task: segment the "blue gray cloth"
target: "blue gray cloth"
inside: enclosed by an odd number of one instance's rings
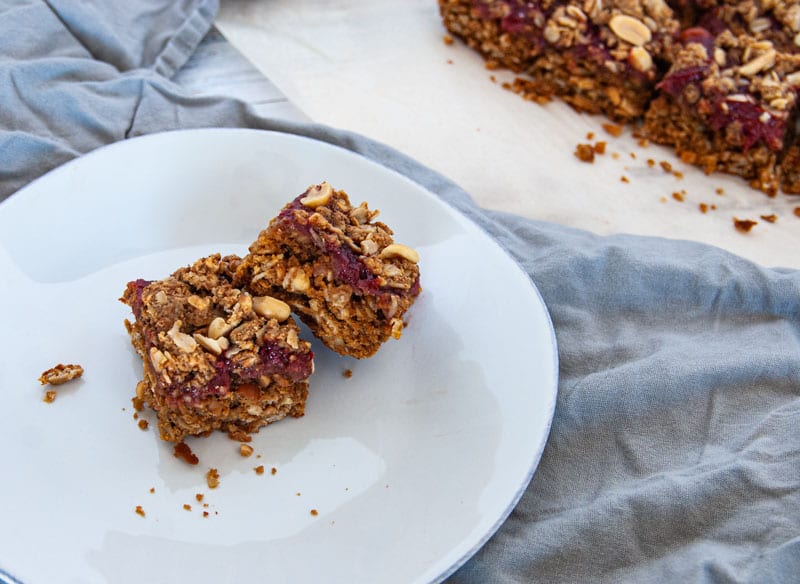
[[[625,235],[606,237],[478,208],[466,193],[446,178],[385,146],[350,132],[257,117],[245,104],[228,99],[191,97],[170,80],[210,28],[217,9],[215,0],[141,0],[134,2],[55,0],[0,0],[0,200],[46,171],[105,144],[161,130],[211,126],[263,128],[304,135],[348,148],[409,176],[480,224],[523,266],[542,293],[555,325],[560,361],[559,393],[552,431],[538,471],[515,510],[485,546],[447,580],[455,583],[590,582],[800,582],[800,272],[762,267],[718,249],[696,243]],[[0,567],[13,568],[13,558],[4,558],[0,549]]]

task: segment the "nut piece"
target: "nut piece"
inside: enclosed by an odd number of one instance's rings
[[[738,73],[743,76],[748,77],[752,76],[764,70],[774,66],[777,54],[774,49],[770,49],[746,63],[738,68]]]
[[[162,351],[155,347],[151,347],[149,353],[151,362],[156,372],[160,373],[164,364],[167,362],[167,358]]]
[[[290,291],[299,293],[303,293],[308,291],[310,287],[310,281],[307,275],[303,269],[298,267],[290,269],[287,275],[288,282],[285,281],[284,286]]]
[[[187,298],[187,303],[198,310],[207,310],[210,305],[211,299],[207,297],[203,298],[196,295],[192,295]],[[164,291],[158,291],[162,293]]]
[[[308,194],[299,200],[303,205],[311,208],[315,208],[327,204],[330,200],[333,194],[333,190],[330,184],[326,182],[320,183],[322,184],[311,186],[306,190]]]
[[[176,320],[171,329],[167,332],[167,336],[173,341],[178,348],[184,352],[189,353],[193,352],[197,346],[197,342],[189,335],[180,331],[180,327],[182,323],[180,320]]]
[[[785,81],[789,84],[793,86],[800,86],[800,71],[797,71],[790,74],[785,77]]]
[[[281,322],[288,319],[291,311],[289,305],[278,299],[268,296],[253,297],[253,310],[259,315],[265,318],[273,318]]]
[[[380,259],[388,259],[398,257],[403,258],[413,263],[419,263],[419,255],[417,251],[407,246],[400,244],[390,244],[383,249],[379,255]]]
[[[239,322],[229,323],[225,321],[222,317],[217,317],[210,322],[208,329],[208,337],[215,340],[225,336],[239,324]]]
[[[73,379],[78,378],[83,374],[84,370],[80,365],[74,364],[59,364],[54,367],[43,372],[38,379],[42,385],[50,384],[51,385],[59,385],[67,382]]]
[[[227,345],[227,340],[224,336],[219,339],[213,339],[197,333],[194,333],[193,337],[201,347],[202,347],[215,355],[220,355],[224,349],[219,341],[225,340]]]
[[[635,46],[641,46],[648,42],[652,39],[652,34],[649,28],[644,23],[637,19],[627,15],[617,14],[610,19],[609,26],[617,37]]]
[[[650,53],[645,49],[639,46],[633,46],[629,54],[629,61],[632,67],[641,72],[646,72],[652,69],[653,63]]]

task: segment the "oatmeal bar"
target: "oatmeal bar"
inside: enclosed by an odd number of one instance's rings
[[[309,188],[284,207],[260,234],[237,271],[235,283],[257,295],[270,295],[285,301],[325,345],[338,353],[359,358],[371,356],[390,337],[399,338],[404,325],[403,316],[420,292],[418,255],[413,249],[393,242],[393,231],[384,224],[374,220],[379,211],[370,210],[365,202],[353,208],[345,191],[335,190],[327,182]]]
[[[120,300],[131,307],[135,322],[125,321],[133,346],[143,359],[144,377],[136,389],[137,398],[157,412],[159,431],[162,439],[178,443],[190,435],[204,435],[216,430],[227,431],[231,437],[244,440],[263,426],[288,416],[302,417],[308,391],[308,378],[313,370],[313,356],[309,343],[298,338],[299,329],[290,316],[289,306],[279,300],[266,296],[252,296],[232,285],[233,274],[241,261],[239,257],[215,254],[178,270],[168,278],[157,281],[136,280],[128,284]]]
[[[663,0],[543,0],[536,2],[521,0],[438,0],[445,27],[483,54],[491,65],[503,66],[524,75],[515,81],[513,88],[527,98],[538,100],[556,95],[580,111],[605,114],[613,119],[627,121],[642,117],[655,85],[666,66],[666,58],[674,36],[680,25],[669,5]]]
[[[672,66],[658,86],[659,94],[649,107],[640,135],[655,142],[674,146],[679,156],[686,162],[698,165],[707,172],[720,171],[741,176],[749,180],[752,186],[774,196],[780,185],[780,165],[788,145],[794,142],[796,111],[796,92],[800,82],[800,56],[777,51],[772,42],[746,35],[736,36],[728,30],[716,36],[702,28],[697,27],[684,30],[680,35],[681,44],[675,51]]]

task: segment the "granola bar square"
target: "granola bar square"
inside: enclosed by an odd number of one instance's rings
[[[313,371],[313,357],[309,342],[299,339],[299,329],[290,316],[289,306],[279,300],[265,296],[257,297],[232,285],[233,274],[241,262],[240,257],[215,254],[199,260],[190,266],[181,268],[165,279],[156,281],[137,280],[129,282],[120,300],[132,308],[134,322],[125,321],[133,346],[143,360],[143,378],[137,386],[135,405],[147,405],[157,412],[159,432],[162,439],[178,443],[188,436],[205,435],[215,430],[226,431],[233,438],[244,440],[263,426],[289,416],[303,416],[308,390],[308,379]]]
[[[378,211],[370,210],[366,202],[353,207],[346,192],[335,189],[326,182],[310,187],[285,206],[259,235],[236,272],[235,284],[257,295],[269,295],[283,300],[327,347],[343,355],[361,358],[373,355],[387,339],[400,337],[404,326],[403,316],[421,292],[417,251],[393,242],[393,231],[381,221],[375,221]]]
[[[540,101],[557,96],[579,111],[604,114],[618,121],[636,120],[644,113],[655,85],[666,66],[666,59],[680,25],[669,5],[663,0],[581,0],[577,1],[543,0],[536,2],[521,0],[439,0],[440,11],[446,28],[483,54],[491,66],[502,66],[524,75],[515,80],[512,88],[528,99]]]
[[[747,178],[753,186],[773,196],[780,188],[782,160],[795,135],[797,89],[800,84],[800,56],[779,51],[771,42],[748,35],[737,36],[727,30],[716,36],[703,28],[695,27],[683,31],[670,69],[658,86],[659,94],[650,105],[639,135],[658,143],[672,145],[683,161],[700,166],[707,172],[721,171]]]

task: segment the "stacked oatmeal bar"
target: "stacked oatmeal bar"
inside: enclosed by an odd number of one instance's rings
[[[778,190],[800,194],[800,143],[796,137],[797,93],[800,83],[800,1],[749,0],[742,2],[730,0],[438,0],[445,27],[485,55],[489,66],[503,66],[521,74],[512,87],[527,97],[538,100],[559,97],[580,111],[604,114],[615,120],[635,123],[639,136],[674,147],[684,161],[698,165],[707,172],[722,171],[746,178],[752,186],[773,196]]]
[[[370,210],[365,202],[353,207],[346,193],[325,182],[309,188],[284,207],[250,247],[250,252],[237,270],[237,280],[256,294],[268,294],[285,301],[327,347],[341,354],[361,358],[372,356],[387,339],[400,337],[404,325],[403,316],[420,292],[418,254],[413,249],[393,241],[391,228],[375,219],[379,212]]]

